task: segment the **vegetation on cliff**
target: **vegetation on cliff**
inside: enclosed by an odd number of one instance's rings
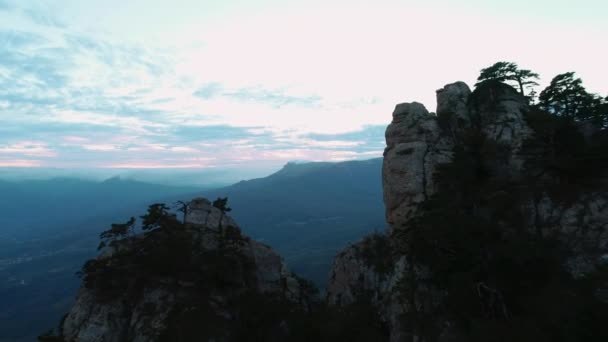
[[[606,341],[608,337],[604,324],[608,311],[608,303],[597,293],[608,286],[608,267],[600,265],[579,275],[574,269],[572,259],[575,255],[599,252],[586,245],[576,251],[560,233],[550,230],[539,207],[541,200],[550,201],[556,205],[573,203],[594,192],[606,191],[606,177],[608,169],[608,133],[606,127],[606,101],[586,91],[571,72],[556,77],[541,94],[539,103],[532,103],[525,119],[534,132],[519,152],[524,159],[522,174],[509,172],[509,161],[515,151],[484,134],[479,123],[474,122],[455,137],[455,148],[452,162],[439,167],[435,175],[437,192],[423,203],[419,212],[406,226],[393,234],[395,243],[410,263],[420,265],[430,277],[408,277],[412,283],[402,287],[404,302],[409,307],[416,307],[409,291],[422,286],[437,289],[439,302],[430,309],[410,310],[405,317],[412,336],[420,336],[426,341],[437,341],[447,322],[451,322],[451,334],[464,341]],[[497,72],[496,79],[485,77],[468,101],[477,101],[479,97],[498,91],[501,85],[494,82],[508,80]],[[579,230],[589,229],[581,219]]]
[[[145,324],[142,329],[155,329],[152,341],[332,341],[339,340],[364,341],[386,339],[387,330],[371,304],[369,295],[360,294],[361,301],[344,308],[330,308],[321,302],[318,291],[312,282],[293,275],[300,293],[295,297],[288,297],[289,285],[283,283],[281,292],[260,292],[256,271],[257,265],[245,246],[250,240],[240,233],[240,229],[222,220],[230,209],[225,198],[219,198],[211,205],[220,212],[216,230],[203,226],[194,226],[185,219],[181,222],[164,203],[151,204],[139,225],[134,217],[124,223],[114,224],[100,235],[100,256],[85,263],[79,274],[83,282],[83,290],[91,294],[93,302],[85,304],[132,312],[126,316],[142,321],[158,319],[163,323],[157,326]],[[49,332],[39,337],[39,341],[64,341],[63,321],[57,334]],[[170,305],[149,294],[159,290],[175,297]],[[178,202],[178,211],[190,213],[192,202]],[[192,231],[211,230],[201,235]],[[130,338],[123,335],[125,341]]]

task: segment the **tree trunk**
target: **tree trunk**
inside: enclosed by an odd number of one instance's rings
[[[517,81],[520,89],[520,93],[522,96],[526,96],[524,94],[523,82],[521,78],[519,77],[518,76]]]

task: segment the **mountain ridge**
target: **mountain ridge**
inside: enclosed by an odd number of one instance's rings
[[[360,179],[349,184],[364,183],[367,189],[351,199],[347,196],[335,197],[314,196],[303,198],[298,207],[288,208],[292,213],[283,215],[275,214],[284,209],[283,202],[298,195],[299,191],[325,188],[314,182],[301,186],[286,186],[285,182],[298,182],[300,177],[291,177],[279,181],[257,181],[246,185],[260,190],[251,190],[254,196],[247,195],[241,200],[233,193],[224,192],[209,194],[212,190],[169,187],[175,194],[155,195],[151,189],[141,193],[140,201],[129,206],[125,199],[135,193],[128,185],[132,180],[127,178],[111,179],[105,185],[126,192],[124,197],[120,194],[113,197],[99,198],[99,202],[105,202],[114,206],[105,213],[100,212],[95,203],[81,197],[65,201],[59,201],[56,194],[62,186],[44,186],[50,191],[47,197],[34,187],[26,192],[36,196],[16,200],[15,191],[4,192],[8,196],[5,208],[11,207],[10,218],[5,214],[0,220],[6,223],[2,232],[8,234],[9,221],[30,227],[27,231],[20,228],[21,235],[14,241],[8,237],[1,254],[4,261],[19,260],[18,264],[0,270],[3,278],[16,280],[5,284],[6,288],[0,294],[7,306],[6,315],[0,322],[5,323],[0,332],[0,340],[4,337],[11,341],[30,341],[33,334],[52,327],[69,306],[79,282],[73,275],[80,267],[83,261],[95,255],[98,233],[114,222],[124,222],[133,214],[143,211],[150,202],[162,202],[172,205],[177,201],[206,195],[211,199],[228,196],[232,212],[245,233],[276,248],[277,244],[291,269],[312,279],[322,288],[325,284],[333,256],[344,244],[355,241],[371,231],[384,226],[381,187],[381,160],[376,159],[366,171],[353,173]],[[344,220],[348,206],[344,206],[340,214],[331,213],[331,200],[352,203],[351,208],[366,206],[359,217],[372,216],[376,219],[362,222]],[[93,189],[104,186],[99,182],[76,179],[66,181],[76,184],[90,184],[81,192],[93,195],[98,191]],[[276,193],[262,189],[276,183],[286,190],[281,192],[282,200],[272,200]],[[68,222],[61,212],[71,207],[76,220]],[[274,212],[273,219],[262,222],[259,212]],[[266,207],[256,196],[265,193],[272,206]],[[333,163],[320,163],[322,167],[313,169],[320,171],[332,168]],[[343,164],[354,167],[369,165],[367,161]],[[53,313],[47,311],[36,313],[43,307],[58,307]],[[367,201],[373,201],[377,203],[370,211]],[[62,204],[75,203],[63,209],[56,206]],[[27,286],[17,285],[19,280],[25,280]],[[57,221],[49,219],[58,215],[63,220]],[[26,224],[25,219],[41,218]],[[49,180],[37,180],[35,184],[43,184]],[[333,177],[341,178],[337,168]],[[40,214],[33,216],[28,214],[33,210]],[[47,268],[57,271],[47,275]],[[153,188],[160,189],[165,187],[152,184]],[[251,211],[254,202],[259,208]],[[48,251],[52,253],[39,255],[41,251]],[[44,204],[53,203],[56,209]],[[149,183],[137,182],[141,187]],[[351,186],[340,190],[348,192]],[[305,215],[293,215],[297,211]],[[35,321],[31,317],[42,317]],[[29,337],[17,338],[25,334]],[[50,225],[53,221],[59,225]]]

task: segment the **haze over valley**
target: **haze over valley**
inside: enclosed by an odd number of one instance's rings
[[[270,176],[239,182],[230,186],[214,189],[205,189],[198,186],[175,187],[141,182],[114,177],[100,182],[69,178],[22,181],[0,181],[0,204],[2,208],[0,246],[0,299],[4,304],[0,317],[0,341],[30,341],[41,332],[53,328],[73,303],[80,281],[75,274],[81,268],[84,261],[96,255],[99,233],[109,227],[110,223],[125,222],[130,216],[142,214],[150,203],[162,202],[173,206],[177,201],[202,196],[210,198],[228,197],[232,216],[237,219],[245,233],[272,246],[281,253],[292,270],[313,281],[321,288],[325,286],[334,255],[344,246],[360,239],[369,232],[384,230],[384,210],[382,204],[381,168],[382,159],[336,163],[290,163]]]

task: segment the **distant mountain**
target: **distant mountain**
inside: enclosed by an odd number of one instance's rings
[[[95,220],[104,213],[114,216],[122,211],[126,213],[135,206],[142,206],[160,198],[194,191],[195,187],[177,187],[151,184],[114,177],[101,182],[92,181],[70,178],[58,178],[46,180],[0,181],[0,206],[4,213],[0,218],[0,242],[4,239],[29,239],[34,236],[40,239],[48,232],[64,234],[69,226],[87,221],[93,221],[106,225],[110,223]]]
[[[56,325],[57,319],[61,317],[72,304],[79,281],[75,274],[86,260],[96,254],[99,232],[106,229],[113,222],[126,221],[130,215],[144,212],[149,203],[165,198],[195,191],[194,187],[171,187],[115,178],[100,182],[68,178],[57,178],[48,180],[10,181],[0,181],[0,302],[2,306],[0,313],[0,341],[32,341],[37,334]]]
[[[0,299],[0,341],[31,341],[34,335],[53,327],[73,302],[80,281],[74,274],[88,258],[95,256],[99,233],[112,223],[126,221],[130,216],[144,213],[148,204],[162,202],[172,205],[178,200],[187,200],[202,195],[208,198],[229,197],[230,215],[239,222],[244,233],[271,246],[285,258],[290,269],[324,287],[333,258],[338,251],[351,242],[355,242],[371,231],[384,229],[384,213],[381,178],[382,159],[333,163],[289,163],[277,172],[267,177],[243,181],[227,187],[211,190],[189,187],[176,187],[151,184],[117,178],[99,182],[71,178],[25,181],[0,181]]]
[[[194,186],[202,188],[216,188],[229,185],[243,179],[265,176],[276,169],[277,165],[273,163],[265,163],[261,162],[259,166],[248,166],[247,168],[235,167],[207,168],[178,168],[142,169],[92,168],[71,168],[67,169],[59,168],[15,168],[0,167],[0,180],[17,181],[25,179],[32,180],[50,180],[58,178],[76,179],[99,182],[112,177],[119,176],[124,180],[129,180],[153,184],[159,184],[173,186]]]
[[[204,192],[206,198],[229,197],[229,206],[233,208],[232,215],[241,225],[244,232],[254,238],[266,242],[284,256],[291,269],[302,276],[324,287],[334,255],[350,242],[355,242],[368,233],[377,230],[383,230],[385,225],[381,174],[382,158],[368,160],[333,163],[324,162],[306,163],[288,163],[279,171],[267,177],[240,182],[228,187]]]

